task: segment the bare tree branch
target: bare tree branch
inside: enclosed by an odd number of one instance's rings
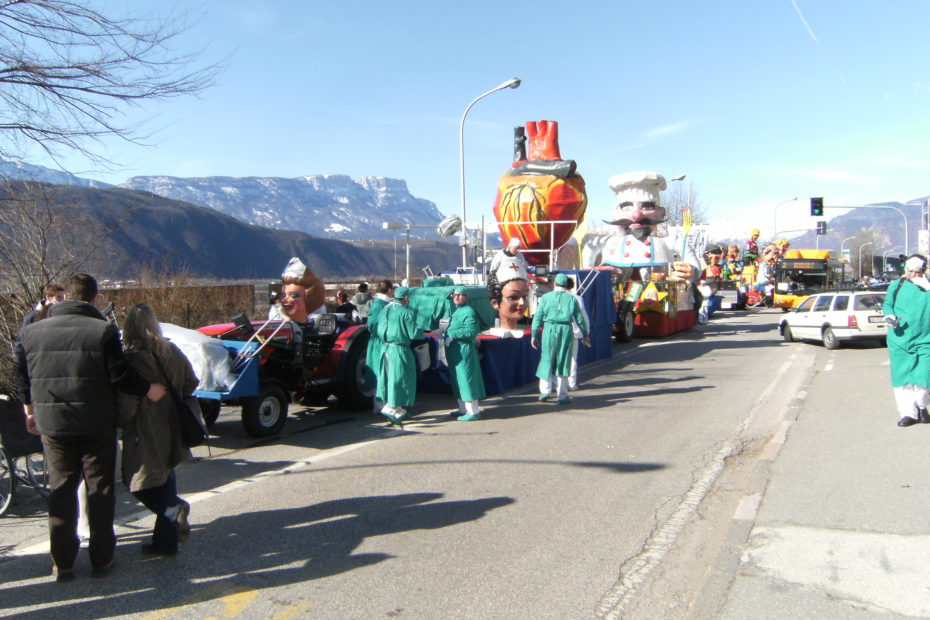
[[[143,102],[199,93],[214,81],[222,67],[219,63],[192,69],[201,52],[180,55],[171,50],[176,38],[189,27],[184,20],[139,17],[115,19],[70,0],[10,0],[0,3],[0,157],[16,160],[29,144],[37,144],[53,157],[66,150],[75,151],[98,163],[113,164],[91,145],[109,135],[136,143],[144,139],[138,128],[122,120],[126,108]]]

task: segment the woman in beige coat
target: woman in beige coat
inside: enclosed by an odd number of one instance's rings
[[[170,556],[177,554],[178,542],[186,540],[190,531],[188,519],[190,504],[178,497],[174,467],[193,456],[182,441],[173,398],[166,398],[154,403],[146,399],[126,395],[120,397],[120,424],[122,428],[122,479],[136,498],[156,515],[152,542],[143,545],[143,552]],[[146,304],[136,304],[129,309],[123,328],[122,335],[127,361],[145,378],[153,382],[170,383],[181,397],[189,396],[197,388],[198,380],[188,360],[178,348],[163,337],[154,311]]]

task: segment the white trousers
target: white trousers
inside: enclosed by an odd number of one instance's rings
[[[569,390],[577,390],[578,363],[577,361],[580,339],[575,337],[573,340],[571,364],[571,370],[568,379],[568,386]]]
[[[463,414],[474,415],[480,413],[479,402],[478,400],[466,401],[460,400],[462,399],[457,399],[458,407],[458,411]]]
[[[918,417],[917,408],[926,408],[930,401],[930,389],[911,384],[907,384],[899,387],[894,387],[893,391],[898,411],[901,417],[911,417],[916,419]]]
[[[557,391],[557,399],[560,400],[567,398],[569,390],[568,386],[569,382],[569,377],[554,377],[550,375],[549,379],[540,379],[539,386],[540,394],[551,394],[552,392],[553,383],[555,383]]]

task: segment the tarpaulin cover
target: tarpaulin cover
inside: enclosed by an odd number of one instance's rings
[[[455,306],[450,296],[455,286],[436,286],[425,288],[410,288],[410,300],[407,307],[416,314],[418,328],[425,331],[437,329],[441,318],[451,317]],[[480,286],[465,286],[468,297],[468,303],[476,312],[481,329],[486,330],[493,326],[498,314],[490,304],[486,287]]]

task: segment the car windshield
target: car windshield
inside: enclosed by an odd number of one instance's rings
[[[856,296],[854,310],[873,310],[880,309],[885,300],[885,294],[871,294],[865,295]]]

